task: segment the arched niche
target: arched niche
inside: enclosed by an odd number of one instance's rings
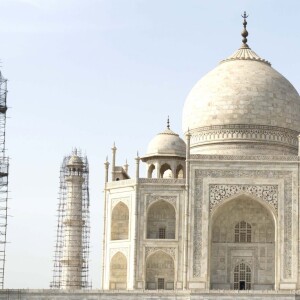
[[[173,178],[173,172],[170,165],[166,163],[164,163],[160,168],[160,177],[163,178]]]
[[[275,256],[275,219],[272,210],[257,200],[248,195],[242,195],[238,196],[230,201],[226,201],[214,211],[210,219],[211,225],[210,270],[210,285],[212,289],[243,289],[268,290],[274,289],[275,281],[275,265],[276,261]],[[251,271],[251,283],[239,283],[235,280],[236,266],[241,264],[242,262],[249,267]]]
[[[129,218],[129,210],[127,206],[127,205],[122,202],[119,202],[113,209],[112,213],[111,224],[111,240],[121,240],[128,239]]]
[[[127,260],[124,254],[120,252],[117,252],[112,258],[110,264],[110,289],[113,290],[122,290],[127,289]]]
[[[149,208],[147,212],[147,239],[175,239],[176,225],[176,213],[174,207],[169,203],[163,200],[160,200],[153,203]]]
[[[174,290],[174,273],[175,275],[174,266],[174,261],[172,257],[168,254],[162,251],[157,251],[147,258],[146,265],[146,289],[153,290],[161,289]]]

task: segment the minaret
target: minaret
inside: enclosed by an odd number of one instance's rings
[[[77,154],[76,149],[67,164],[68,174],[65,179],[67,184],[67,194],[66,213],[63,221],[64,229],[64,240],[63,253],[61,262],[62,266],[62,283],[61,288],[66,289],[80,289],[82,286],[82,269],[83,265],[82,250],[82,231],[83,227],[82,212],[82,185],[84,181],[82,175],[83,167],[83,163],[81,159]]]
[[[117,149],[115,145],[115,141],[113,145],[113,146],[111,150],[112,150],[112,169],[111,174],[112,172],[112,179],[110,180],[114,181],[116,180],[115,175],[116,171],[115,173],[116,161],[116,151]]]
[[[88,180],[88,167],[87,158],[78,155],[76,148],[72,155],[65,158],[61,169],[61,174],[60,193],[58,211],[58,220],[57,239],[54,263],[54,268],[53,281],[50,287],[65,289],[79,289],[88,287],[88,277],[89,221],[89,203]]]

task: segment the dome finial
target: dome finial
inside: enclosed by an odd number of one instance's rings
[[[243,24],[244,28],[241,34],[243,38],[242,40],[242,44],[238,50],[236,51],[230,56],[222,61],[221,62],[221,63],[229,61],[241,60],[256,61],[264,63],[270,66],[271,66],[271,63],[266,60],[262,58],[258,55],[248,46],[247,41],[248,34],[249,34],[246,27],[247,23],[246,19],[250,16],[248,15],[247,14],[245,10],[244,13],[240,16],[244,19]]]
[[[167,129],[170,129],[170,122],[169,117],[168,115],[167,122]]]
[[[246,12],[245,10],[243,15],[241,15],[244,20],[243,23],[244,28],[241,34],[243,38],[242,43],[243,41],[242,48],[249,48],[248,43],[247,45],[247,40],[248,32],[246,28],[247,24],[246,18],[247,19],[249,15],[246,14]]]

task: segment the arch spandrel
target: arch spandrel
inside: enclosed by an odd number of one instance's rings
[[[128,210],[130,206],[130,202],[128,198],[113,198],[111,202],[111,209],[113,212],[114,207],[120,203],[122,203],[128,207]]]
[[[218,209],[230,201],[234,200],[237,198],[242,198],[244,197],[250,199],[259,203],[269,211],[275,220],[277,219],[278,209],[278,185],[269,185],[273,189],[272,193],[274,194],[276,192],[276,196],[274,195],[274,199],[272,196],[268,197],[268,195],[263,196],[264,190],[261,192],[256,194],[248,192],[246,187],[251,187],[248,185],[239,185],[240,187],[235,189],[229,193],[223,193],[223,196],[216,197],[216,195],[211,193],[213,188],[215,190],[218,185],[224,187],[227,185],[219,185],[213,184],[209,186],[209,205],[210,215],[213,216]],[[235,186],[230,184],[226,186],[230,189],[231,186]],[[269,186],[264,185],[265,188]]]
[[[174,207],[175,211],[177,210],[176,206],[177,202],[177,196],[159,195],[152,194],[147,197],[146,206],[147,211],[148,211],[150,207],[154,204],[159,201],[164,201],[170,204]]]

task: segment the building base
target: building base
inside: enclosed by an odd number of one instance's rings
[[[143,291],[139,290],[133,291],[114,291],[92,290],[83,291],[81,290],[73,290],[69,291],[61,290],[54,290],[50,289],[44,290],[37,289],[23,290],[6,289],[8,290],[0,290],[0,300],[17,300],[21,299],[32,300],[61,300],[65,299],[80,300],[84,299],[87,300],[147,300],[153,300],[157,299],[164,300],[212,300],[216,299],[225,300],[234,299],[245,300],[250,298],[257,300],[273,299],[290,300],[300,300],[300,291],[291,290],[287,291],[223,291],[219,290],[209,291],[191,291],[187,290],[167,291],[163,290],[153,291]]]

